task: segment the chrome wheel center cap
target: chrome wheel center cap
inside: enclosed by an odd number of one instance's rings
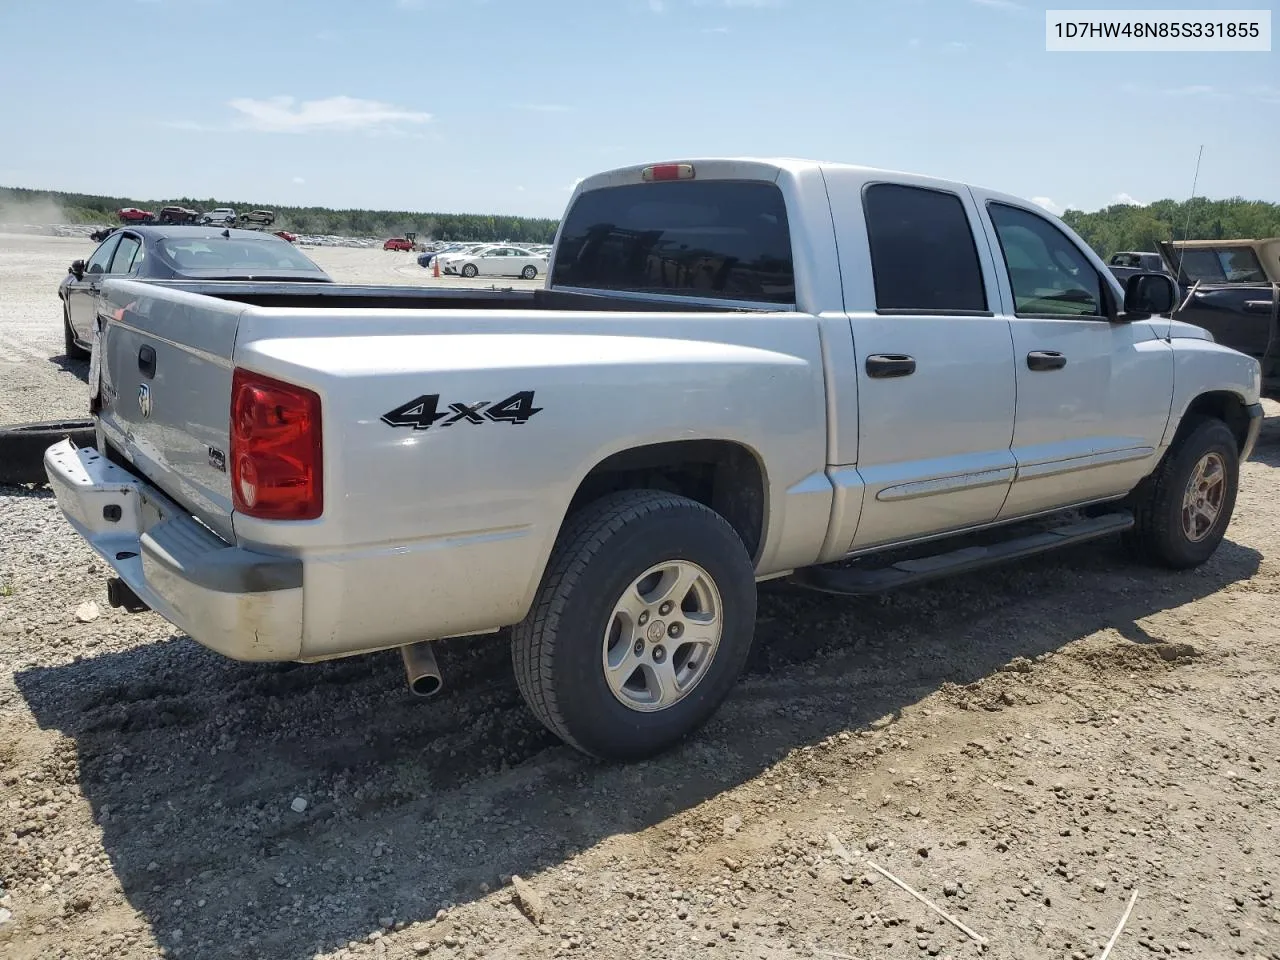
[[[666,629],[664,622],[660,620],[653,620],[647,628],[646,633],[647,639],[654,644],[660,641],[665,637]]]

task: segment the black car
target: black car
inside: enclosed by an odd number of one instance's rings
[[[74,260],[57,291],[63,303],[65,352],[68,357],[83,359],[89,355],[97,296],[105,278],[218,281],[243,281],[268,280],[332,282],[332,278],[293,245],[277,236],[256,231],[206,226],[139,226],[117,228],[106,238],[88,260]]]

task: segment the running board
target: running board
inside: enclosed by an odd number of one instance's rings
[[[885,567],[870,569],[847,567],[820,566],[798,569],[790,578],[793,583],[822,592],[844,595],[869,595],[980,569],[1120,533],[1133,527],[1135,520],[1131,512],[1117,511],[985,546],[971,546],[943,553],[899,561]]]

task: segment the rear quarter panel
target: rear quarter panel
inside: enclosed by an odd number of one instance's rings
[[[757,569],[762,574],[814,561],[822,545],[832,505],[826,463],[825,397],[816,319],[799,314],[505,313],[486,311],[291,311],[250,308],[243,317],[235,363],[318,390],[324,407],[325,515],[313,522],[280,524],[236,517],[235,532],[241,544],[303,556],[307,578],[304,655],[310,658],[346,652],[352,637],[363,637],[365,648],[484,630],[516,622],[528,610],[566,510],[580,482],[595,465],[620,450],[673,440],[720,439],[739,443],[755,453],[767,477],[767,532]],[[522,391],[532,392],[533,415],[523,424],[455,419],[450,404],[491,406]],[[382,416],[422,396],[438,396],[437,409],[448,416],[423,429],[390,426]]]

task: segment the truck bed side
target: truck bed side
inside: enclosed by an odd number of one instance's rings
[[[146,476],[226,540],[261,552],[302,558],[306,583],[302,656],[312,659],[346,651],[351,636],[374,636],[379,647],[480,630],[518,620],[526,610],[569,504],[583,477],[613,454],[651,444],[705,440],[735,444],[758,464],[768,495],[768,535],[756,554],[761,576],[815,561],[831,515],[822,348],[818,319],[794,312],[676,312],[447,310],[261,307],[121,282],[110,293],[125,309],[108,327],[113,406],[103,417],[105,438]],[[230,376],[233,365],[310,388],[321,397],[324,438],[324,513],[315,521],[264,521],[231,512],[225,464]],[[141,379],[134,356],[146,326],[137,313],[180,326],[191,345],[167,344],[158,364],[182,373],[150,380],[152,414],[142,418],[131,390]],[[385,597],[398,597],[391,615]]]

